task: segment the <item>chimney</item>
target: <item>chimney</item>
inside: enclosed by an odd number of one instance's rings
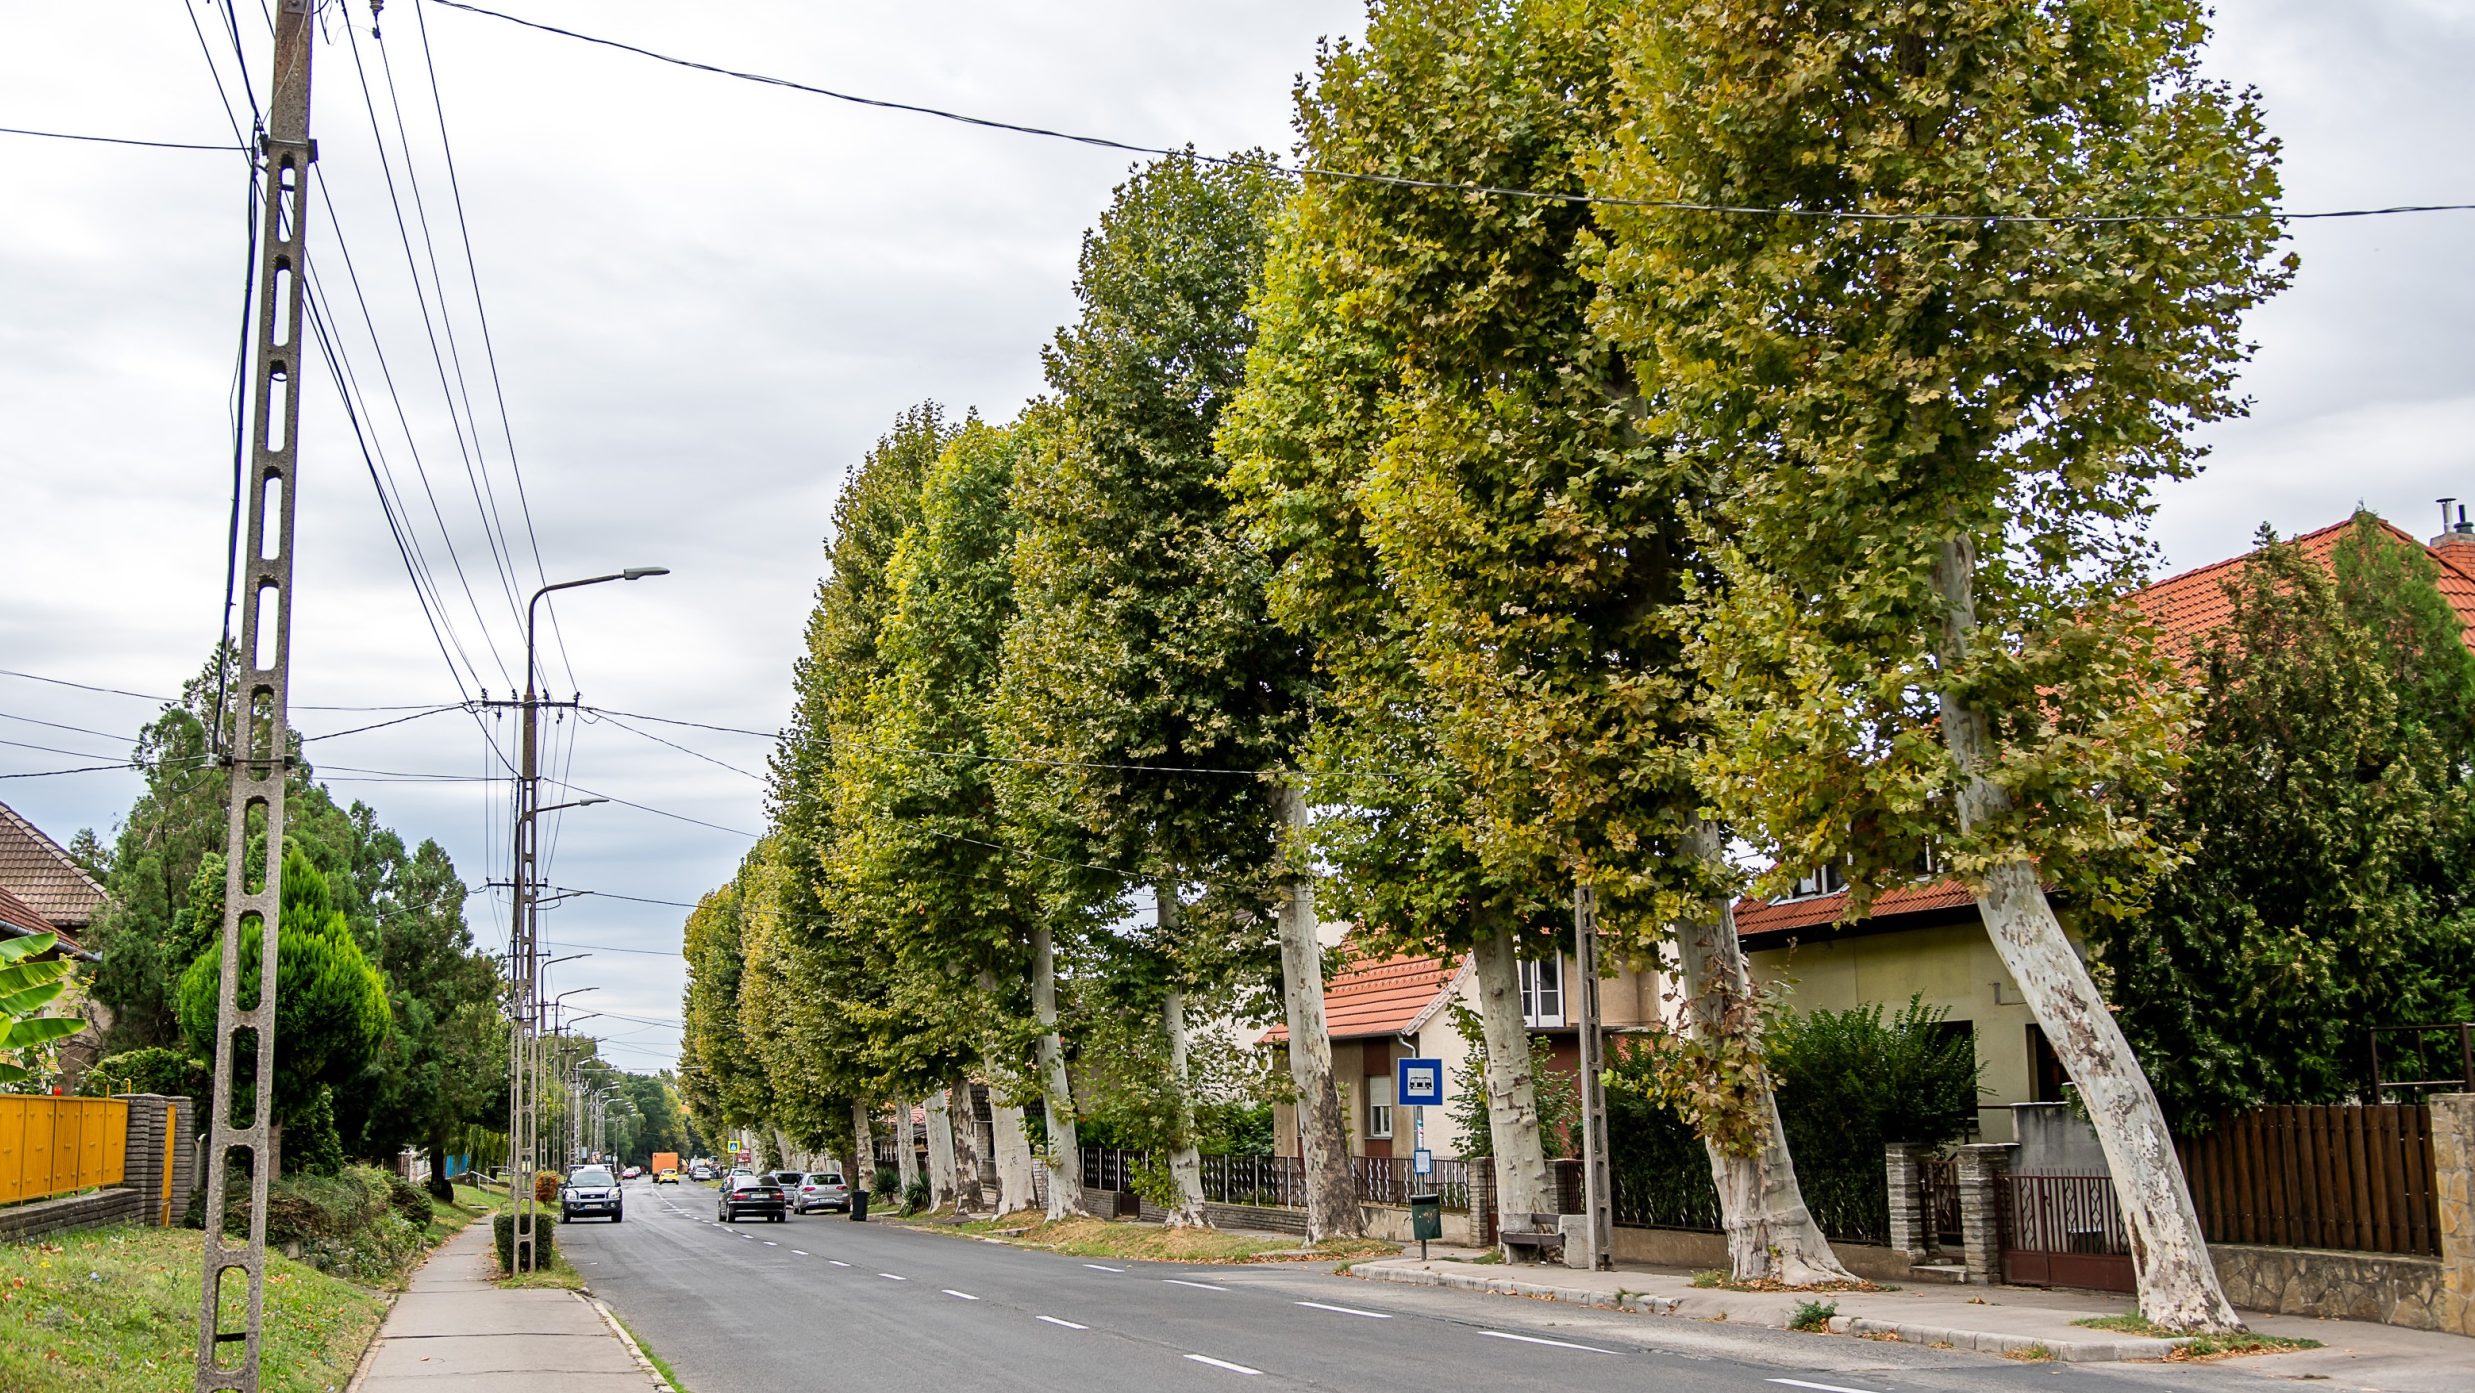
[[[2475,556],[2475,523],[2469,522],[2467,505],[2459,504],[2455,498],[2439,499],[2442,519],[2442,531],[2429,544],[2436,550],[2447,548],[2463,565],[2466,559]],[[2452,516],[2452,504],[2456,505],[2454,522]]]

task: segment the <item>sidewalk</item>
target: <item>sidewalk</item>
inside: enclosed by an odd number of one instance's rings
[[[1693,1286],[1690,1273],[1628,1266],[1604,1273],[1530,1264],[1497,1264],[1406,1258],[1354,1263],[1348,1273],[1364,1279],[1557,1300],[1653,1315],[1786,1328],[1794,1308],[1808,1302],[1835,1304],[1834,1332],[2003,1354],[2043,1347],[2054,1360],[2077,1361],[2163,1360],[2172,1346],[2168,1341],[2120,1335],[2071,1324],[2079,1318],[2130,1313],[2130,1297],[2000,1286],[1929,1285],[1877,1292],[1799,1293],[1741,1292]],[[2245,1312],[2246,1323],[2259,1334],[2319,1340],[2324,1349],[2224,1361],[2292,1377],[2319,1374],[2356,1383],[2379,1382],[2384,1371],[2413,1376],[2398,1386],[2475,1388],[2475,1339],[2376,1324]]]
[[[492,1284],[491,1226],[486,1218],[472,1224],[433,1254],[393,1305],[349,1393],[652,1393],[670,1393],[668,1384],[655,1375],[599,1307],[579,1294],[556,1289],[500,1290]]]

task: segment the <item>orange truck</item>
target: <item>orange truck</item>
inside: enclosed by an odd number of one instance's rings
[[[678,1183],[679,1159],[677,1152],[658,1152],[652,1154],[648,1169],[654,1183],[663,1183],[666,1178],[669,1183]]]

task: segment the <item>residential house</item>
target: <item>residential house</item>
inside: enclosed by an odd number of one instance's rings
[[[1788,984],[1798,1009],[1842,1009],[1872,1003],[1894,1011],[1915,993],[1975,1036],[1987,1094],[1979,1116],[1985,1141],[2012,1141],[2010,1104],[2061,1101],[2064,1073],[1987,936],[1968,890],[1953,880],[1922,883],[1881,894],[1866,918],[1837,925],[1847,903],[1844,887],[1829,867],[1801,883],[1797,893],[1774,901],[1746,900],[1737,906],[1737,925],[1757,980]],[[2161,580],[2134,597],[2174,644],[2194,642],[2231,616],[2226,584],[2239,575],[2246,558],[2236,557]],[[2439,568],[2440,589],[2464,620],[2475,645],[2475,530],[2460,516],[2426,546]],[[2324,566],[2353,525],[2351,518],[2293,540],[2306,557]],[[2402,544],[2417,545],[2416,538],[2384,522],[2382,528]]]
[[[106,893],[63,848],[8,806],[0,803],[0,937],[19,937],[41,933],[54,933],[59,941],[51,953],[91,964],[99,959],[79,942],[107,901]],[[60,1044],[59,1060],[72,1079],[99,1055],[103,1033],[109,1026],[109,1012],[73,984],[68,1005],[85,1014],[91,1028]]]

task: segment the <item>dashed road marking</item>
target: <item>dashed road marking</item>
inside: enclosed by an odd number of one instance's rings
[[[1379,1319],[1389,1319],[1394,1317],[1389,1313],[1377,1312],[1307,1300],[1301,1300],[1294,1303],[1300,1306],[1361,1317]]]
[[[1074,1330],[1088,1330],[1088,1326],[1046,1315],[1040,1315],[1035,1318],[1039,1321]]]
[[[1164,1282],[1200,1289],[1219,1292],[1226,1292],[1228,1288],[1207,1283],[1185,1279],[1163,1278]]]
[[[839,1260],[828,1259],[830,1264],[837,1267],[847,1268],[851,1266],[850,1263]]]
[[[1123,1268],[1108,1266],[1096,1263],[1087,1262],[1082,1265],[1090,1269],[1113,1273],[1122,1273],[1127,1270]]]
[[[794,1255],[803,1256],[809,1256],[809,1254],[802,1250],[790,1250]]]
[[[952,1289],[941,1289],[942,1293],[959,1299],[970,1301],[976,1301],[980,1299],[972,1294]]]
[[[896,1281],[907,1281],[907,1278],[895,1274],[885,1273],[881,1273],[876,1274],[883,1278]]]
[[[778,1242],[771,1240],[764,1240],[764,1246],[779,1246]]]
[[[1195,1353],[1190,1353],[1183,1356],[1188,1360],[1211,1366],[1242,1375],[1252,1376],[1259,1375],[1261,1370]]]
[[[1500,1331],[1487,1330],[1478,1332],[1484,1336],[1601,1354],[1612,1354],[1616,1351],[1563,1341]]]
[[[1865,1390],[1788,1378],[1770,1378],[1768,1382],[1812,1390],[1817,1390],[1821,1393],[1874,1393],[1874,1390]]]

